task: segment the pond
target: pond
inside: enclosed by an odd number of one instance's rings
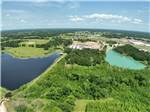
[[[8,54],[2,54],[1,57],[1,83],[2,87],[4,87],[8,89],[13,90],[18,88],[22,85],[32,80],[38,76],[46,70],[50,65],[54,63],[54,62],[61,54],[57,52],[49,56],[40,58],[35,58],[23,59],[15,58],[12,56]]]
[[[138,61],[134,60],[133,58],[126,56],[123,55],[113,50],[109,50],[108,52],[107,50],[106,57],[106,61],[111,65],[117,66],[120,67],[129,69],[133,69],[137,70],[140,69],[144,69],[146,66]]]

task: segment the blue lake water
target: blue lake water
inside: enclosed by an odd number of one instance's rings
[[[8,89],[13,90],[18,88],[22,85],[32,80],[38,76],[47,69],[50,65],[54,63],[54,62],[60,55],[60,53],[55,53],[47,57],[38,58],[34,58],[24,59],[15,58],[8,54],[2,54],[1,57],[1,83],[2,87],[4,87]]]
[[[137,61],[130,57],[126,56],[123,55],[113,50],[109,50],[108,52],[107,50],[106,57],[106,61],[111,65],[112,65],[124,68],[133,69],[138,69],[136,70],[140,69],[144,69],[146,66],[138,61]]]

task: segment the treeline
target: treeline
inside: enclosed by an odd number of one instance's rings
[[[123,37],[132,38],[130,37],[136,38],[140,38],[138,39],[144,38],[149,39],[150,35],[150,33],[138,32],[131,32],[123,31],[125,32],[121,31],[123,32],[119,31],[121,32],[104,32],[103,31],[102,36],[109,38],[125,38]]]
[[[53,35],[49,32],[35,31],[8,31],[6,32],[2,32],[1,36],[4,37],[5,37],[13,39],[19,39],[23,38],[32,39],[38,39],[36,38],[41,39],[48,37],[48,36],[52,36]]]
[[[36,44],[36,47],[39,48],[45,48],[43,49],[47,50],[52,47],[56,47],[61,45],[66,47],[67,46],[71,44],[72,44],[72,40],[70,39],[63,39],[60,37],[55,37],[50,40],[45,44]]]
[[[11,40],[3,42],[2,41],[1,46],[2,48],[9,47],[19,47],[20,45],[18,44],[24,41],[22,40]]]
[[[104,62],[104,57],[105,53],[102,51],[97,50],[93,49],[84,49],[80,50],[78,49],[74,49],[66,48],[65,51],[68,55],[65,57],[67,65],[68,64],[76,64],[84,66],[96,66],[94,65],[99,64],[103,62]]]
[[[95,41],[97,40],[93,40],[88,38],[77,38],[73,40],[83,42],[92,41],[90,40]]]
[[[122,54],[126,54],[125,55],[133,57],[135,60],[142,61],[147,61],[149,65],[150,63],[150,53],[148,52],[146,52],[142,50],[140,50],[136,48],[131,45],[128,44],[123,46],[119,46],[115,48],[114,49],[114,50]]]
[[[47,50],[52,47],[56,47],[61,45],[65,47],[73,43],[71,39],[64,39],[60,37],[52,37],[47,43],[41,44],[29,45],[29,47],[44,48],[42,49]],[[26,44],[21,44],[21,45],[19,44],[25,40],[23,39],[27,39],[26,38],[22,39],[11,39],[5,38],[1,43],[2,50],[6,49],[4,48],[7,47],[13,47],[26,46]],[[38,38],[34,37],[36,38],[35,39],[40,39]],[[35,38],[31,38],[33,39]]]
[[[109,38],[122,38],[122,35],[119,33],[114,33],[106,32],[101,35],[101,36]]]
[[[110,47],[111,46],[115,44],[117,44],[117,42],[115,41],[110,40],[105,42],[109,43]]]

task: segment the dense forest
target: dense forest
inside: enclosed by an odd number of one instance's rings
[[[137,60],[142,61],[147,61],[149,65],[150,63],[150,53],[148,52],[146,52],[142,50],[140,50],[136,48],[131,45],[127,44],[127,45],[117,47],[113,50],[115,50],[120,53],[123,54],[128,55],[126,56],[130,56]]]
[[[82,49],[84,50],[74,49],[66,48],[65,51],[68,55],[65,57],[67,65],[68,64],[76,64],[84,66],[96,66],[94,65],[99,64],[103,62],[104,60],[105,55],[103,54],[105,54],[104,51],[102,51],[91,49]]]

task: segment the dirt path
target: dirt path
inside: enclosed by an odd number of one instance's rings
[[[0,112],[8,112],[8,111],[5,105],[5,102],[8,102],[4,100],[2,102],[1,100],[0,107]]]

